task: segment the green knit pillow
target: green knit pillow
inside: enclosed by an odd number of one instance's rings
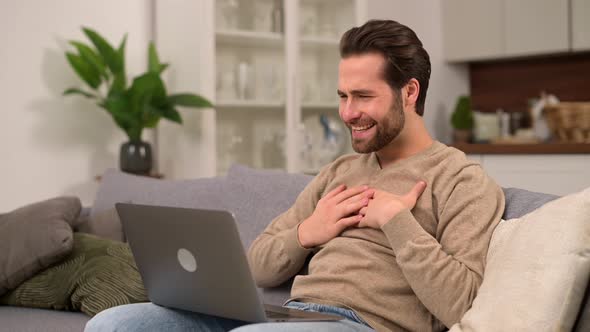
[[[0,304],[29,307],[73,311],[81,311],[92,317],[101,311],[118,305],[148,301],[144,287],[128,245],[120,242],[96,237],[92,235],[80,233],[74,233],[74,249],[66,258],[29,279],[16,288],[0,297]]]

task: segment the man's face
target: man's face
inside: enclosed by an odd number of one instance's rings
[[[338,93],[340,97],[339,112],[341,118],[351,132],[352,146],[357,153],[366,153],[375,152],[386,146],[396,138],[404,127],[405,119],[403,109],[403,105],[400,94],[395,93],[384,79],[385,58],[381,55],[374,53],[351,56],[341,60],[339,66]]]

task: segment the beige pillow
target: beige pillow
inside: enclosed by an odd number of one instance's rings
[[[590,187],[586,190],[557,199],[522,217],[503,221],[498,225],[491,239],[484,279],[471,308],[460,321],[451,328],[450,332],[468,331],[568,331],[572,328],[590,276]]]

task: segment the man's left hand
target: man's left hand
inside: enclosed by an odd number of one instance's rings
[[[409,192],[404,195],[397,195],[381,190],[376,190],[368,205],[360,210],[360,214],[363,216],[357,227],[368,227],[376,229],[379,229],[404,209],[413,209],[418,199],[426,188],[426,182],[420,180]]]

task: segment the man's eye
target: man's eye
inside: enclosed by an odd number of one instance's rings
[[[345,95],[339,95],[339,98],[341,99],[345,99],[348,97]]]
[[[359,95],[359,98],[363,99],[370,98],[370,96],[366,95]]]

